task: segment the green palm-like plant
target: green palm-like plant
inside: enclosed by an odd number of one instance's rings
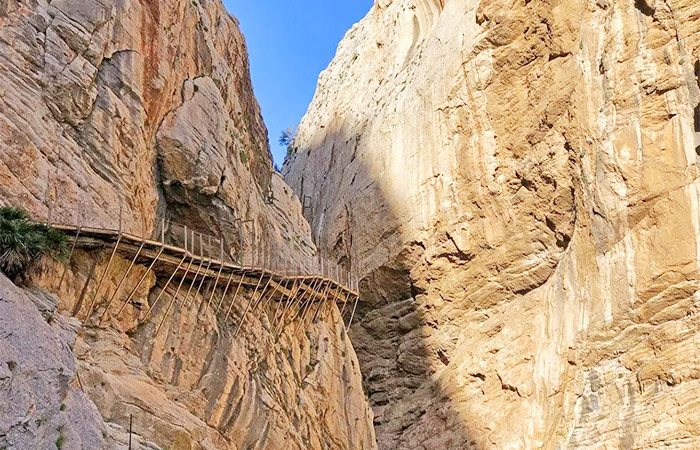
[[[18,208],[8,206],[0,207],[0,220],[12,221],[19,220],[23,220],[30,221],[31,219],[29,215],[25,211]]]
[[[43,224],[34,223],[25,211],[11,207],[0,207],[0,271],[4,272],[7,276],[14,279],[36,265],[44,255],[59,260],[67,258],[67,238],[62,233]]]
[[[66,235],[59,231],[53,228],[46,228],[44,236],[44,253],[59,261],[65,261],[68,257],[68,248]]]

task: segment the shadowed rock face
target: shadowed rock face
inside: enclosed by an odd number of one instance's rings
[[[26,208],[37,218],[85,226],[117,228],[121,215],[123,230],[140,235],[152,235],[159,214],[198,231],[222,236],[227,246],[238,244],[238,219],[243,220],[243,260],[308,267],[316,251],[298,199],[278,174],[273,173],[265,128],[252,92],[245,43],[235,20],[227,14],[219,0],[68,0],[38,1],[0,0],[0,203]],[[273,334],[273,304],[249,314],[240,334],[232,336],[252,293],[244,289],[233,308],[233,321],[225,322],[202,307],[207,284],[189,305],[176,302],[157,339],[153,334],[175,292],[171,283],[148,321],[144,314],[163,290],[169,274],[145,273],[145,266],[137,264],[122,286],[101,327],[95,325],[131,262],[118,254],[109,266],[106,251],[76,251],[59,286],[64,269],[52,263],[30,281],[31,289],[19,289],[0,276],[0,449],[52,448],[62,436],[64,449],[126,448],[129,419],[133,417],[134,449],[376,449],[370,411],[362,389],[358,363],[334,305],[320,311],[317,320],[306,328],[288,327],[280,337]],[[119,318],[116,311],[144,274],[145,280]],[[89,326],[83,327],[88,301],[94,297],[97,306]],[[110,267],[98,293],[96,279]],[[66,318],[75,310],[81,321]],[[271,191],[275,199],[271,206],[266,201]]]
[[[698,444],[699,365],[695,353],[697,338],[698,260],[700,256],[697,107],[700,100],[697,71],[700,54],[700,5],[692,0],[636,1],[382,0],[347,34],[329,68],[324,73],[284,169],[285,178],[299,196],[310,196],[313,208],[306,213],[320,249],[363,276],[359,321],[351,333],[373,408],[380,449],[497,448],[648,448],[666,445],[676,448],[696,448]]]

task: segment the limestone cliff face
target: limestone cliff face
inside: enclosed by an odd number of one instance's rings
[[[540,0],[378,0],[366,18],[347,33],[332,64],[320,77],[318,88],[284,169],[287,181],[300,196],[311,196],[313,207],[307,215],[321,249],[363,276],[360,321],[351,331],[374,412],[380,449],[509,448],[697,448],[700,444],[700,363],[697,358],[700,238],[698,162],[700,139],[700,4],[693,0]]]
[[[234,449],[243,448],[278,449],[376,449],[371,416],[362,388],[358,362],[335,306],[322,308],[317,319],[302,326],[295,320],[280,334],[274,332],[276,304],[271,302],[247,317],[238,336],[234,332],[251,300],[251,291],[242,291],[232,309],[232,321],[226,321],[204,308],[209,295],[192,293],[187,307],[182,295],[168,317],[165,309],[176,289],[168,288],[150,320],[146,320],[145,311],[162,292],[164,281],[147,272],[147,283],[137,290],[133,302],[117,317],[118,304],[113,305],[100,327],[94,324],[105,310],[105,298],[112,293],[129,262],[118,257],[113,276],[108,277],[90,326],[84,326],[85,312],[71,317],[92,264],[97,262],[97,273],[103,273],[107,261],[97,252],[81,252],[75,257],[61,289],[57,286],[61,269],[49,267],[32,288],[19,289],[0,273],[0,393],[5,400],[0,407],[0,446],[9,449],[52,448],[60,439],[64,449],[125,449],[130,425],[134,450]],[[139,267],[122,292],[131,292],[145,270]],[[154,338],[154,329],[162,320],[165,326]],[[95,293],[94,286],[86,292],[90,299]]]
[[[0,0],[0,203],[25,208],[37,218],[76,225],[117,228],[121,215],[123,231],[146,236],[156,233],[160,215],[198,231],[223,237],[226,246],[242,251],[243,263],[282,267],[312,268],[316,251],[298,199],[272,167],[265,128],[251,87],[245,43],[235,21],[218,0],[52,0]],[[228,322],[205,307],[209,284],[186,302],[177,301],[156,338],[154,332],[175,292],[163,271],[149,271],[139,262],[118,290],[119,281],[130,265],[130,256],[118,253],[107,272],[109,252],[79,248],[68,265],[49,264],[22,289],[0,277],[0,448],[126,449],[129,423],[133,418],[133,449],[375,449],[371,412],[362,389],[359,367],[335,305],[320,310],[316,321],[275,333],[273,301],[248,316],[237,337],[233,334],[253,293],[243,288]],[[87,322],[88,306],[84,298],[97,300],[92,318]],[[98,293],[94,274],[107,274]],[[119,315],[123,299],[134,289],[134,296]],[[149,319],[145,311],[165,292]],[[221,289],[208,298],[220,299]]]
[[[289,255],[288,246],[307,248],[302,219],[286,241],[274,208],[267,208],[264,201],[275,187],[266,131],[253,95],[244,40],[234,20],[218,1],[148,1],[128,0],[116,2],[63,0],[54,2],[3,0],[0,4],[0,141],[4,149],[0,155],[0,197],[21,205],[40,218],[50,214],[53,221],[112,227],[118,223],[121,206],[125,230],[139,233],[152,231],[156,215],[165,215],[196,230],[224,235],[229,245],[237,243],[240,218],[244,228],[246,259],[264,250]]]
[[[75,358],[69,347],[74,344],[79,323],[54,314],[56,305],[54,298],[39,290],[22,291],[0,274],[0,328],[2,332],[0,346],[2,361],[0,365],[0,391],[4,397],[0,409],[0,443],[5,448],[52,448],[60,438],[73,448],[111,449],[124,447],[128,441],[128,429],[115,423],[105,424],[96,407],[79,388],[70,386],[76,375]],[[158,448],[146,442],[137,434],[131,437],[137,448]]]
[[[145,316],[147,309],[160,295],[166,280],[146,272],[146,283],[137,289],[134,299],[119,316],[120,301],[110,306],[101,325],[95,326],[107,307],[107,301],[131,261],[118,257],[102,289],[91,326],[83,326],[88,305],[79,305],[80,293],[93,264],[97,263],[95,273],[103,273],[107,264],[105,253],[81,251],[74,259],[62,285],[58,286],[61,269],[49,269],[34,282],[56,295],[57,312],[78,311],[75,318],[66,319],[49,308],[51,324],[68,322],[74,331],[68,342],[77,361],[63,377],[47,376],[46,385],[70,387],[65,398],[84,392],[106,423],[92,428],[108,428],[107,439],[119,439],[131,417],[134,433],[160,448],[183,449],[228,449],[249,448],[272,449],[376,449],[371,416],[362,388],[358,362],[336,307],[329,305],[320,311],[318,319],[301,326],[297,321],[288,325],[281,334],[275,333],[276,302],[265,302],[262,307],[247,315],[238,335],[234,334],[252,298],[251,289],[243,289],[232,307],[231,321],[205,308],[211,291],[205,286],[199,294],[195,288],[187,301],[183,291],[167,317],[167,305],[175,294],[175,286],[168,287],[149,320]],[[138,266],[123,288],[121,298],[135,287],[146,269]],[[93,448],[69,439],[65,428],[59,427],[42,432],[55,441],[57,433],[64,433],[72,448]],[[32,372],[26,368],[26,358],[16,355],[18,371]],[[41,412],[29,414],[34,422],[47,416]],[[94,283],[87,290],[87,299],[95,295]],[[214,304],[222,299],[220,289],[214,293]],[[51,299],[51,295],[39,289],[37,294]],[[156,336],[155,329],[162,321],[164,326]],[[70,414],[73,408],[67,403],[66,412]]]

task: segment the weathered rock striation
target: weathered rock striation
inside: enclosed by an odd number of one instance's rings
[[[200,232],[222,236],[226,246],[242,251],[243,263],[280,267],[313,267],[316,251],[298,199],[272,167],[265,128],[252,92],[245,44],[236,22],[218,0],[119,0],[0,0],[0,204],[23,207],[38,218],[84,226],[116,228],[143,236],[157,233],[160,215]],[[118,252],[109,266],[109,251],[78,249],[66,267],[50,262],[21,289],[0,275],[0,448],[126,449],[130,422],[134,449],[376,449],[371,414],[363,391],[358,364],[335,305],[319,310],[314,322],[298,328],[296,321],[279,336],[273,321],[276,304],[266,302],[247,317],[238,335],[235,330],[254,293],[243,288],[227,321],[205,306],[211,298],[220,299],[221,287],[210,296],[212,282],[180,296],[167,316],[168,305],[177,291],[166,275],[137,263],[120,287],[121,278],[130,266],[130,258]],[[86,318],[92,298],[95,302],[94,314]],[[164,317],[163,328],[156,337],[155,329]],[[145,314],[161,297],[150,318]],[[94,279],[106,272],[102,285]],[[122,304],[133,289],[131,302]]]
[[[252,298],[251,289],[242,290],[233,306],[230,322],[206,307],[211,287],[184,289],[167,317],[167,307],[176,291],[176,286],[170,285],[148,320],[145,313],[164,288],[165,280],[149,272],[130,305],[118,316],[121,304],[112,303],[101,326],[96,326],[130,261],[117,256],[114,267],[98,295],[99,301],[89,327],[77,323],[78,333],[71,347],[77,360],[73,384],[85,392],[109,426],[132,423],[135,432],[162,447],[181,449],[276,448],[311,449],[335,448],[352,449],[375,448],[371,414],[365,399],[357,360],[335,306],[322,309],[317,320],[302,327],[296,321],[287,326],[281,335],[274,334],[276,302],[263,302],[253,314],[247,314],[238,335],[234,334]],[[35,281],[58,295],[58,311],[72,312],[81,322],[86,320],[88,301],[80,304],[81,292],[92,265],[96,263],[95,273],[103,273],[108,262],[103,252],[80,252],[73,260],[63,284],[58,286],[60,270],[48,270]],[[135,288],[147,268],[138,267],[121,290],[123,297]],[[85,297],[89,299],[96,295],[94,282],[88,289]],[[221,288],[215,292],[215,302],[221,299]],[[164,326],[156,336],[155,330],[162,321]]]
[[[125,230],[139,234],[154,229],[155,217],[165,215],[196,230],[225,235],[228,245],[238,244],[237,220],[242,220],[246,239],[246,258],[252,258],[252,251],[290,255],[289,247],[299,247],[294,256],[309,249],[302,220],[296,220],[293,234],[285,241],[278,214],[264,203],[270,191],[276,190],[265,128],[253,95],[244,40],[234,20],[218,1],[131,1],[114,2],[65,0],[52,2],[7,0],[0,3],[0,139],[4,150],[0,155],[0,199],[21,205],[42,219],[50,214],[53,221],[116,228],[121,207]]]
[[[310,196],[313,207],[307,215],[320,249],[362,276],[360,319],[351,332],[374,413],[380,449],[549,448],[697,448],[700,444],[700,361],[697,357],[700,241],[698,160],[700,149],[700,4],[693,0],[518,0],[378,0],[368,15],[346,35],[332,64],[320,77],[317,91],[284,168],[285,178],[300,197]]]
[[[128,442],[128,430],[114,423],[105,424],[96,407],[79,388],[73,385],[72,381],[76,376],[76,364],[71,348],[74,344],[80,322],[56,314],[56,298],[40,290],[22,291],[0,274],[0,354],[3,360],[0,366],[0,392],[4,401],[0,405],[0,443],[5,448],[29,449],[50,448],[65,443],[67,448],[111,449],[124,447]],[[135,448],[144,450],[158,448],[134,433],[131,438]]]

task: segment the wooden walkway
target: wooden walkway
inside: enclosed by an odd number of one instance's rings
[[[129,293],[125,292],[117,298],[127,278],[135,265],[146,266],[161,278],[167,277],[167,281],[158,295],[149,306],[143,321],[147,321],[169,287],[176,290],[170,299],[162,319],[156,330],[157,335],[179,297],[185,307],[191,307],[200,292],[203,296],[200,308],[210,308],[224,320],[229,320],[233,307],[243,289],[253,290],[253,294],[240,320],[235,335],[239,331],[249,313],[262,304],[266,306],[272,302],[277,302],[273,318],[279,323],[274,324],[275,332],[280,332],[290,319],[300,318],[302,323],[311,314],[316,318],[323,305],[331,302],[341,304],[343,315],[348,304],[353,304],[350,324],[354,315],[359,295],[357,291],[327,276],[314,274],[281,273],[260,267],[247,267],[224,261],[223,244],[220,258],[215,258],[164,242],[164,237],[160,240],[148,239],[117,230],[52,224],[53,228],[69,236],[70,258],[77,248],[88,250],[110,250],[110,257],[103,273],[94,273],[95,267],[91,270],[73,314],[77,315],[85,305],[89,305],[84,323],[97,319],[93,315],[103,282],[113,266],[114,257],[118,254],[131,262],[128,269],[123,273],[115,291],[111,294],[98,323],[102,322],[110,314],[113,302],[120,302],[121,306],[117,313],[117,317],[122,313],[146,278],[147,271]],[[86,298],[90,282],[98,282],[91,298]],[[59,287],[65,277],[64,271]]]

